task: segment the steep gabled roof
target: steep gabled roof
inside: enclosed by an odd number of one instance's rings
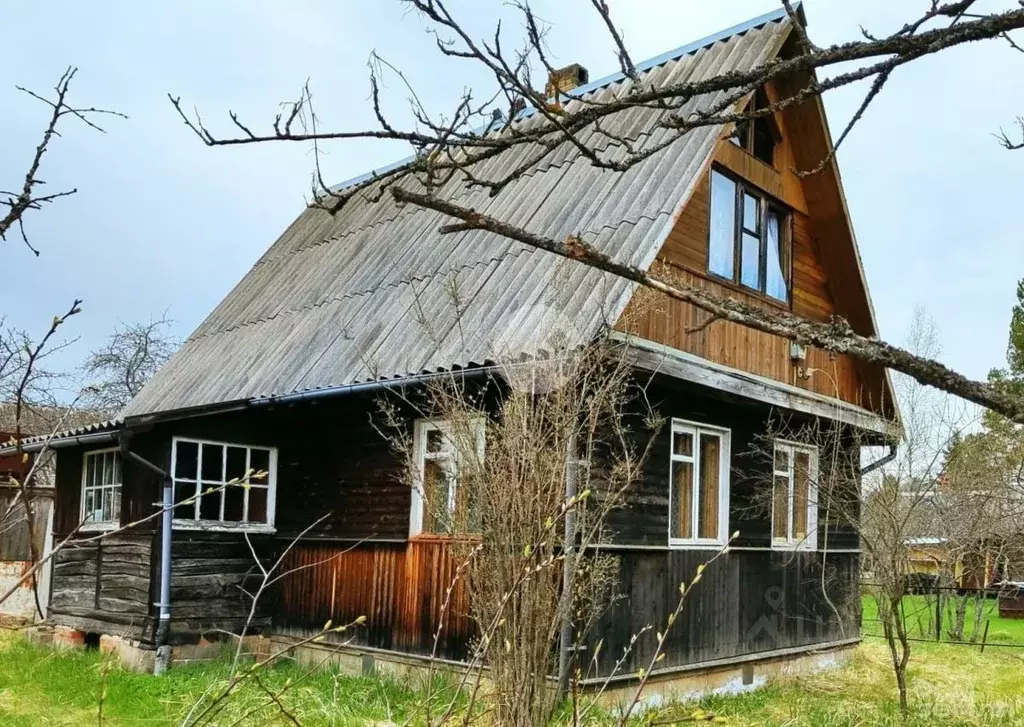
[[[494,360],[539,355],[555,335],[562,344],[584,343],[618,317],[635,288],[631,283],[571,261],[478,230],[443,236],[437,231],[448,219],[438,213],[411,206],[399,207],[388,194],[376,201],[364,193],[353,198],[335,216],[311,207],[300,215],[121,414],[130,417],[472,366]],[[685,137],[622,174],[595,168],[568,142],[494,197],[460,182],[451,182],[440,192],[458,203],[558,240],[572,234],[621,261],[649,267],[723,131],[717,126],[690,131]],[[646,86],[697,80],[732,71],[752,69],[777,54],[790,31],[789,16],[781,9],[640,64],[638,83]],[[671,132],[657,124],[666,112],[650,108],[630,108],[601,123],[605,130],[641,149],[655,144]],[[523,144],[473,168],[475,176],[492,179],[522,163],[534,149]],[[617,73],[578,90],[577,98],[605,100],[628,93],[634,82]],[[584,143],[613,153],[618,143],[593,131]],[[722,97],[719,92],[691,100],[681,115],[707,107]],[[543,121],[537,114],[518,123],[527,128]]]

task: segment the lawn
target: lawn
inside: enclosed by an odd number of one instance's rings
[[[1004,619],[999,617],[997,599],[990,598],[982,601],[982,609],[981,632],[984,633],[984,623],[988,621],[989,627],[986,644],[1024,644],[1024,619]],[[933,596],[907,596],[904,601],[904,609],[909,634],[916,638],[934,639],[936,618],[935,613],[935,600]],[[868,636],[881,636],[882,628],[877,619],[877,605],[873,597],[865,596],[863,600],[863,620],[862,633]],[[943,610],[943,640],[948,640],[948,629],[953,621],[952,601],[946,601]],[[972,598],[967,607],[965,632],[969,637],[973,628],[975,606]],[[979,633],[978,641],[983,634]]]
[[[702,703],[661,707],[636,720],[641,727],[689,723],[693,717],[714,718],[739,727],[762,725],[782,727],[861,725],[972,725],[1024,725],[1024,649],[1006,647],[1023,631],[1019,625],[992,621],[987,650],[949,644],[915,643],[910,670],[912,717],[904,724],[897,711],[894,685],[883,640],[869,637],[856,651],[852,663],[843,669],[783,680],[755,692],[737,696],[706,698]],[[123,670],[95,651],[58,651],[26,643],[17,632],[0,632],[0,726],[98,724],[99,695],[103,692],[103,725],[176,725],[211,685],[222,685],[229,672],[227,663],[179,668],[160,679]],[[285,664],[262,672],[262,682],[272,691],[290,685],[281,701],[301,725],[402,724],[408,717],[418,715],[423,694],[407,684],[383,678],[350,677],[326,670],[310,675],[295,665]],[[267,694],[252,683],[241,688],[214,724],[266,725],[295,724],[274,707],[247,714],[267,703]],[[451,686],[435,702],[452,698]],[[1011,638],[997,641],[993,637],[1004,630]],[[612,722],[609,714],[599,714],[597,722]]]

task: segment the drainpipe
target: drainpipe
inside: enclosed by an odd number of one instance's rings
[[[564,525],[563,554],[563,598],[565,602],[561,622],[558,671],[558,701],[563,700],[567,693],[570,679],[571,653],[573,644],[572,597],[574,586],[573,560],[576,548],[575,508],[566,510]],[[578,486],[578,458],[576,438],[574,433],[567,442],[567,459],[565,477],[565,498],[567,503],[576,497]]]
[[[889,447],[889,452],[879,459],[865,466],[861,467],[859,471],[860,475],[864,475],[876,470],[892,461],[896,458],[898,450],[896,444],[891,444]]]
[[[155,605],[160,609],[155,635],[156,653],[153,672],[156,677],[164,674],[169,666],[171,653],[169,643],[171,558],[172,512],[173,503],[172,480],[169,474],[148,460],[129,450],[129,432],[122,432],[120,439],[120,450],[122,458],[129,460],[159,475],[162,479],[161,520],[160,532],[161,536],[160,586],[159,601]]]

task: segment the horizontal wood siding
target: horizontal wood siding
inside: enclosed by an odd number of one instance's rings
[[[279,607],[275,614],[275,626],[303,631],[319,630],[329,619],[335,626],[352,623],[362,616],[367,622],[333,638],[346,640],[353,637],[358,643],[379,648],[458,659],[465,658],[475,630],[470,613],[465,579],[455,578],[460,564],[446,539],[425,539],[399,544],[366,542],[354,546],[309,542],[303,542],[291,550],[283,567],[287,570],[299,569],[282,581]]]
[[[225,633],[240,634],[248,627],[247,633],[259,633],[269,625],[269,613],[273,606],[273,590],[269,591],[258,603],[254,618],[249,622],[252,598],[263,579],[253,551],[261,558],[265,567],[269,566],[273,546],[269,536],[250,536],[251,548],[242,534],[233,533],[175,531],[172,542],[171,620],[171,643],[194,642],[203,634],[210,640],[225,639]],[[154,560],[158,560],[160,551],[157,547]]]
[[[150,605],[153,601],[151,570],[152,538],[148,535],[120,534],[95,542],[67,546],[54,556],[50,618],[53,623],[71,626],[79,630],[126,636],[151,644],[153,637],[153,611]]]
[[[665,655],[659,669],[856,637],[859,633],[859,601],[857,590],[858,556],[854,554],[832,554],[824,562],[820,553],[731,552],[708,566],[699,583],[692,591],[677,622],[669,628],[666,621],[680,599],[679,584],[692,582],[698,567],[713,555],[712,551],[668,550],[611,553],[618,563],[615,591],[607,612],[587,639],[587,660],[596,658],[597,675],[610,675],[635,634],[640,636],[617,673],[629,673],[648,666],[655,653],[656,634],[668,628]]]

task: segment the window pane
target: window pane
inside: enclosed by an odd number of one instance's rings
[[[789,467],[789,449],[782,446],[775,446],[775,461],[774,468],[776,472],[787,473],[788,475]]]
[[[713,171],[711,177],[711,211],[708,268],[711,273],[732,279],[734,274],[735,216],[736,194],[736,185],[730,178]]]
[[[185,442],[179,441],[175,443],[176,452],[174,477],[178,478],[197,479],[197,474],[196,470],[198,457],[198,444],[191,442]]]
[[[445,449],[444,444],[444,440],[445,438],[443,432],[435,428],[431,428],[426,431],[426,451],[429,453],[437,453],[441,452]]]
[[[803,540],[808,535],[808,514],[810,503],[810,453],[797,451],[795,455],[794,478],[794,516],[793,537],[798,540]]]
[[[113,476],[114,480],[114,484],[118,485],[122,484],[122,467],[121,460],[119,454],[115,453],[114,460],[114,472]]]
[[[121,513],[121,486],[113,487],[113,506],[110,518],[112,521],[119,522]]]
[[[670,526],[670,537],[688,539],[693,537],[692,509],[693,503],[693,465],[689,462],[672,461],[672,502]]]
[[[249,500],[247,521],[254,523],[267,523],[267,501],[268,491],[266,488],[254,487],[250,487],[249,492]]]
[[[742,236],[742,245],[741,256],[742,266],[740,282],[747,287],[760,290],[760,238],[745,232]]]
[[[190,520],[195,519],[195,503],[182,504],[188,499],[195,495],[196,488],[196,484],[189,482],[176,482],[174,486],[174,501],[177,506],[174,511],[174,517],[177,518]]]
[[[113,492],[112,488],[104,488],[102,491],[102,508],[99,519],[102,521],[109,521],[111,518],[113,510]]]
[[[424,467],[424,531],[438,533],[449,533],[451,522],[449,504],[450,489],[452,484],[446,461],[441,459],[425,460]]]
[[[250,451],[250,462],[249,467],[255,472],[267,474],[255,475],[250,479],[250,484],[266,484],[270,466],[270,451],[266,449],[251,448]]]
[[[745,192],[743,206],[743,226],[745,230],[755,234],[759,234],[760,210],[760,199]]]
[[[200,519],[205,520],[220,520],[222,492],[216,491],[211,493],[201,495],[199,502]],[[216,487],[218,483],[203,482],[203,489],[204,492],[211,487]],[[205,456],[205,446],[204,448],[204,458]]]
[[[693,456],[693,443],[692,434],[688,432],[673,432],[673,454],[678,455]]]
[[[243,514],[245,487],[244,485],[229,485],[225,488],[224,495],[224,521],[233,522],[241,522],[243,519]]]
[[[106,485],[112,484],[113,480],[113,459],[114,453],[108,452],[101,455],[103,468],[102,473],[101,484]]]
[[[789,268],[788,255],[784,248],[785,240],[782,234],[782,222],[777,211],[771,209],[767,211],[766,238],[766,294],[783,302],[788,301],[787,273]]]
[[[243,447],[227,447],[226,477],[228,481],[233,480],[240,480],[244,477],[246,472],[247,450]]]
[[[703,433],[700,436],[700,481],[698,538],[718,538],[720,471],[720,453],[721,441],[719,436]]]
[[[761,117],[754,121],[753,128],[752,152],[754,156],[769,165],[773,165],[774,155],[775,138],[768,117]]]
[[[87,485],[90,487],[96,487],[100,485],[101,463],[101,455],[92,455],[87,458]]]
[[[202,444],[202,479],[205,480],[218,482],[222,481],[223,471],[223,463],[224,447],[219,445]]]
[[[776,475],[774,479],[773,506],[773,519],[772,538],[784,540],[788,539],[789,501],[789,476]]]
[[[94,520],[94,508],[95,510],[94,500],[95,490],[90,488],[85,491],[85,500],[84,511],[86,520],[90,522]]]

